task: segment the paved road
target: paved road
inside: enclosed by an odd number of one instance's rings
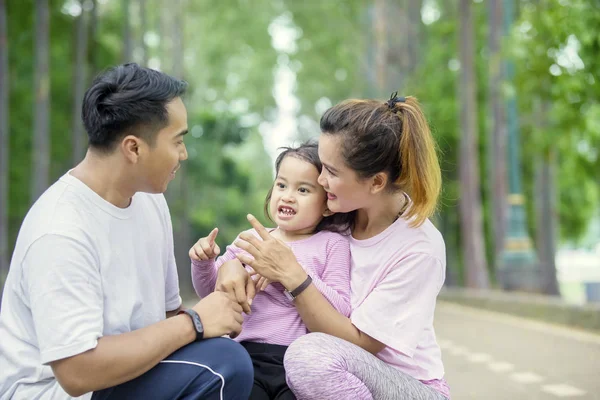
[[[446,376],[451,388],[453,400],[483,399],[487,400],[590,399],[600,399],[600,336],[571,329],[510,316],[446,303],[438,303],[436,319],[436,330],[446,369]]]

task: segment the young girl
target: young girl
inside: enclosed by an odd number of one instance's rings
[[[285,366],[288,383],[299,400],[380,399],[407,399],[440,400],[449,398],[440,349],[437,343],[433,323],[436,299],[445,278],[445,248],[442,236],[428,218],[434,212],[441,185],[441,175],[434,141],[423,113],[416,99],[392,96],[387,102],[372,100],[348,100],[328,109],[322,117],[318,151],[323,169],[318,181],[326,189],[329,210],[342,213],[355,212],[350,241],[352,258],[351,273],[351,292],[352,312],[349,318],[331,307],[316,288],[310,284],[296,300],[296,307],[311,333],[303,336],[290,345],[285,357]],[[303,272],[289,250],[270,239],[256,219],[248,218],[262,240],[242,234],[236,245],[246,250],[251,256],[240,254],[238,258],[270,281],[284,281]],[[240,268],[237,273],[243,275],[246,271]]]
[[[338,233],[348,231],[350,215],[332,213],[328,210],[325,190],[316,182],[323,166],[319,163],[317,144],[304,144],[297,148],[286,148],[276,160],[276,179],[266,198],[264,211],[278,227],[268,232],[272,237],[287,244],[302,267],[305,278],[299,285],[286,287],[281,283],[270,283],[260,280],[259,286],[265,290],[259,290],[252,303],[252,312],[245,316],[241,334],[234,339],[246,348],[253,361],[255,372],[255,381],[251,399],[296,399],[286,384],[283,357],[288,345],[308,332],[293,304],[295,299],[311,282],[338,312],[347,317],[350,313],[350,255],[348,237]],[[233,244],[227,247],[226,253],[214,261],[220,250],[214,241],[218,231],[216,227],[208,236],[199,240],[190,250],[193,284],[199,297],[207,296],[215,289],[217,270],[226,262],[240,263],[236,257],[243,251]],[[258,235],[252,229],[251,234]]]

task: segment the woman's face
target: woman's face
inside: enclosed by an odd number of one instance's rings
[[[335,212],[348,212],[363,208],[369,204],[370,194],[369,180],[359,180],[358,176],[355,171],[346,166],[341,153],[342,145],[342,135],[330,135],[325,133],[320,135],[318,150],[323,169],[318,179],[318,183],[323,186],[327,194],[327,205],[330,211]]]

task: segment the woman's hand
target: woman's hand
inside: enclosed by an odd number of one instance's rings
[[[256,293],[255,283],[248,272],[238,260],[231,260],[226,262],[219,268],[216,282],[215,291],[220,291],[225,293],[233,300],[242,306],[243,311],[247,314],[251,314],[251,307],[252,301]]]
[[[248,265],[255,271],[263,277],[273,282],[279,282],[289,291],[293,290],[303,283],[307,279],[307,274],[297,260],[293,252],[286,244],[270,235],[267,231],[254,216],[248,215],[247,219],[259,235],[261,240],[251,233],[247,232],[240,234],[239,238],[234,244],[248,253],[253,257],[244,254],[238,254],[237,257],[242,263]]]

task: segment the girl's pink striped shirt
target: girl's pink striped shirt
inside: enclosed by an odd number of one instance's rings
[[[350,296],[350,272],[351,258],[348,237],[328,231],[321,231],[306,239],[288,243],[300,264],[312,278],[315,286],[340,313],[348,317],[351,313]],[[284,287],[279,283],[271,283],[265,290],[258,293],[254,299],[251,307],[252,313],[244,316],[241,334],[234,340],[275,344],[288,346],[296,339],[308,333],[306,326],[302,321],[293,303],[283,293]],[[236,254],[244,251],[232,244],[227,247],[226,252],[215,261],[192,261],[192,281],[197,294],[203,298],[214,291],[218,269],[223,263],[236,258]],[[258,233],[253,229],[249,231],[258,237]]]

